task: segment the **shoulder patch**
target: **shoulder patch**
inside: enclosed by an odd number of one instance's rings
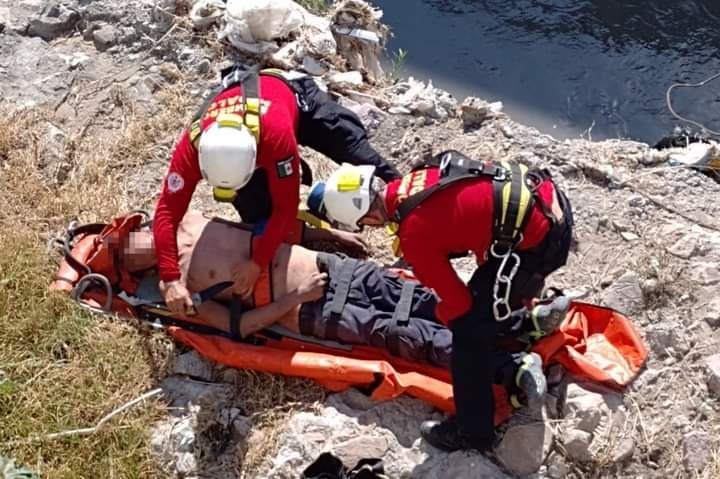
[[[279,178],[284,178],[292,176],[294,172],[293,163],[293,155],[283,160],[279,160],[276,164],[277,173]]]
[[[167,177],[167,188],[170,193],[175,193],[183,189],[184,185],[184,179],[179,173],[175,172],[171,172]]]

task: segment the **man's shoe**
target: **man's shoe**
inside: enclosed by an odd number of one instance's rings
[[[539,409],[544,402],[544,398],[547,391],[547,383],[542,368],[542,358],[536,353],[531,353],[523,356],[521,364],[516,375],[516,384],[523,392],[526,398],[526,405],[533,409]]]
[[[550,301],[536,305],[530,312],[530,317],[534,330],[530,335],[538,338],[544,336],[556,330],[565,318],[569,308],[570,302],[570,298],[566,296],[556,296]]]
[[[460,432],[455,417],[451,417],[442,421],[432,420],[424,421],[421,425],[421,435],[423,439],[436,448],[450,452],[463,449],[476,449],[482,451],[488,450],[489,446],[472,442]]]

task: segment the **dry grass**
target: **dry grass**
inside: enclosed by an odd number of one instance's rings
[[[149,452],[149,430],[162,413],[163,404],[156,400],[135,407],[113,419],[103,431],[88,437],[73,437],[62,440],[23,442],[26,438],[95,425],[100,418],[151,388],[168,364],[169,340],[147,335],[123,322],[92,316],[66,298],[46,291],[55,269],[45,252],[45,241],[65,227],[70,219],[77,218],[82,222],[105,221],[117,214],[149,203],[132,192],[134,178],[141,177],[152,162],[163,169],[177,137],[195,107],[181,78],[171,88],[159,93],[161,112],[150,116],[138,108],[120,88],[110,94],[115,109],[107,114],[123,119],[120,128],[110,131],[96,127],[104,122],[92,118],[68,133],[64,144],[59,147],[48,140],[48,127],[55,122],[52,111],[34,110],[16,113],[5,111],[0,119],[0,205],[0,245],[0,372],[0,455],[13,457],[49,478],[160,477]],[[253,418],[253,437],[258,438],[239,448],[237,460],[247,478],[251,474],[275,448],[285,419],[294,411],[311,409],[326,394],[316,383],[306,380],[240,371],[235,374],[242,411]]]
[[[146,445],[146,429],[160,411],[155,403],[139,406],[113,421],[104,431],[89,437],[11,445],[6,443],[45,434],[94,425],[101,417],[151,387],[152,373],[151,362],[147,361],[143,338],[126,325],[116,322],[100,321],[79,309],[67,299],[46,292],[51,270],[40,247],[27,235],[2,231],[0,238],[4,247],[0,253],[0,367],[5,378],[0,393],[0,454],[13,457],[28,464],[45,477],[61,478],[130,477],[148,477],[153,471]]]
[[[65,145],[50,144],[47,132],[53,113],[39,110],[3,114],[0,127],[4,133],[0,137],[0,227],[0,350],[0,455],[14,457],[48,478],[149,477],[157,475],[149,455],[149,427],[161,413],[161,404],[153,400],[123,413],[96,435],[58,440],[24,441],[45,434],[92,426],[107,413],[151,388],[166,356],[167,342],[142,334],[123,322],[104,319],[86,313],[69,300],[46,290],[55,268],[45,253],[45,239],[74,216],[84,221],[106,219],[130,207],[135,200],[125,195],[125,168],[130,157],[138,164],[158,156],[156,144],[170,131],[179,132],[177,114],[158,115],[151,123],[135,116],[127,104],[125,127],[102,138],[89,135],[86,127],[69,133]],[[170,105],[180,97],[176,92],[168,92],[163,99]],[[62,178],[56,175],[58,163],[66,170]],[[123,97],[117,97],[116,105],[122,105]]]

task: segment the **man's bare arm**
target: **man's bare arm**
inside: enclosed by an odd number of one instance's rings
[[[289,293],[277,300],[267,305],[244,312],[241,319],[239,331],[242,339],[256,332],[266,328],[276,323],[285,317],[295,307],[299,305],[297,295],[293,293]],[[230,324],[231,318],[230,313],[230,309],[217,302],[212,301],[208,301],[196,307],[199,319],[211,326],[226,332],[231,332]]]
[[[343,231],[332,228],[328,229],[322,228],[305,227],[302,240],[304,244],[313,241],[334,241],[349,248],[360,256],[367,256],[369,248],[363,237],[359,234]]]
[[[244,312],[240,321],[239,333],[243,338],[268,327],[278,322],[293,312],[294,308],[306,302],[313,301],[322,297],[327,279],[326,273],[312,273],[297,289],[287,293],[277,300],[269,304]],[[226,332],[231,332],[230,323],[230,309],[212,300],[197,306],[199,318],[208,324]]]

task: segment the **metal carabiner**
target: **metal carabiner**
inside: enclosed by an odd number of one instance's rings
[[[113,296],[112,287],[108,278],[102,274],[94,273],[89,273],[80,278],[71,293],[71,298],[77,302],[83,308],[98,313],[108,314],[112,312],[112,302]],[[100,283],[105,288],[106,296],[105,302],[102,308],[97,308],[89,305],[81,300],[82,295],[92,282]]]

